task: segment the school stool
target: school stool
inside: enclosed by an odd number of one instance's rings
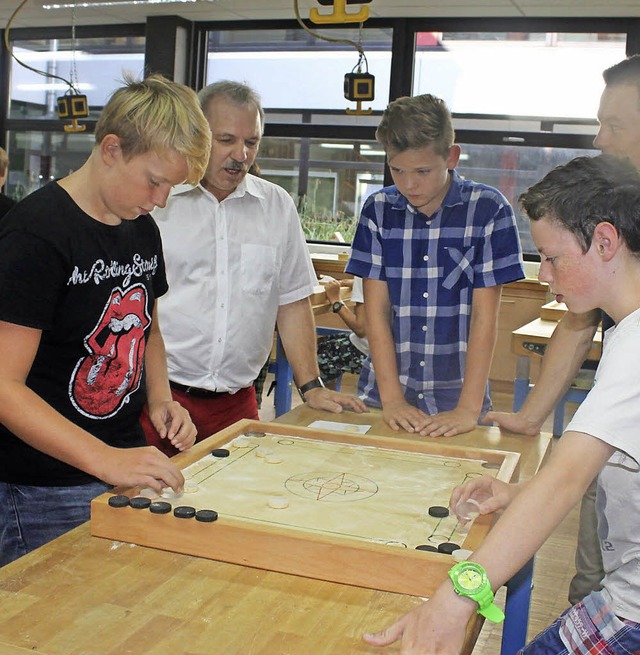
[[[291,367],[287,359],[279,334],[277,334],[276,343],[276,357],[274,361],[269,364],[268,372],[274,374],[274,381],[266,396],[270,395],[274,384],[275,386],[274,402],[275,408],[275,418],[291,410],[292,400],[293,376]],[[340,333],[349,333],[348,329],[322,327],[320,326],[316,328],[317,336]],[[342,376],[341,374],[336,381],[335,390],[340,391]]]
[[[561,400],[556,406],[554,411],[553,428],[553,436],[561,436],[565,427],[565,404],[569,402],[580,404],[586,397],[593,384],[595,371],[589,368],[581,368],[576,378]]]
[[[568,402],[580,404],[586,397],[593,384],[595,371],[588,367],[582,367],[580,371],[570,387],[560,400],[555,407],[553,417],[553,436],[558,437],[562,435],[565,425],[565,406]],[[528,379],[526,385],[520,384],[514,388],[513,411],[516,412],[521,408],[529,391],[535,385],[528,383]]]

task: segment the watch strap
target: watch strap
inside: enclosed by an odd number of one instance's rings
[[[476,613],[480,614],[489,620],[496,623],[502,622],[504,620],[505,616],[502,610],[494,602],[494,595],[489,585],[487,588],[479,592],[478,596],[474,599],[478,604],[479,607]]]
[[[503,621],[505,617],[504,613],[492,600],[491,603],[484,608],[480,607],[477,612],[489,620],[495,623],[499,623]]]
[[[298,391],[301,397],[304,399],[304,394],[309,391],[315,388],[324,388],[325,386],[321,378],[317,377],[298,387]]]

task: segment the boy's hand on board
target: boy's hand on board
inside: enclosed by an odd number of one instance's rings
[[[487,421],[494,422],[501,428],[512,432],[529,436],[534,436],[540,433],[541,427],[540,422],[532,419],[520,412],[513,413],[511,412],[497,412],[493,411],[487,413],[485,417]]]
[[[402,430],[412,433],[420,433],[428,424],[431,418],[428,414],[408,403],[404,400],[384,403],[382,408],[383,418],[386,423],[394,430]]]
[[[442,436],[447,437],[471,431],[477,427],[478,417],[477,413],[464,408],[458,407],[453,410],[442,412],[428,417],[429,419],[428,423],[419,431],[422,436],[440,437]]]

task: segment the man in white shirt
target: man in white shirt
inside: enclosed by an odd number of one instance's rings
[[[166,207],[152,212],[162,234],[169,290],[159,305],[159,320],[166,345],[169,376],[173,394],[190,413],[200,440],[242,418],[259,418],[253,383],[270,353],[276,324],[302,398],[312,407],[338,413],[345,409],[366,411],[362,400],[323,388],[316,359],[315,325],[309,298],[317,281],[294,203],[285,190],[248,172],[256,157],[264,126],[264,115],[258,95],[244,84],[224,80],[204,88],[198,95],[212,132],[212,151],[205,176],[197,186],[177,186]],[[170,454],[172,445],[159,437],[143,413],[143,424],[148,442]]]

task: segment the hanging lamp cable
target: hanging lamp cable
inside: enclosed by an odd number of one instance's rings
[[[368,63],[363,49],[360,43],[347,39],[340,39],[320,34],[310,29],[303,21],[300,15],[298,0],[293,0],[295,17],[297,21],[303,29],[315,38],[331,42],[347,44],[355,48],[359,53],[359,58],[357,66],[360,72],[362,63],[364,62],[366,72],[368,72]],[[362,23],[360,23],[360,36],[362,33]]]
[[[27,3],[30,0],[22,0],[19,6],[13,12],[7,23],[4,34],[4,41],[6,49],[14,60],[23,67],[41,76],[59,80],[65,83],[74,94],[79,94],[77,89],[72,82],[63,77],[58,75],[37,69],[21,61],[15,54],[13,50],[13,46],[9,39],[10,30],[13,22],[19,13]],[[74,46],[74,58],[75,56],[75,44]]]

